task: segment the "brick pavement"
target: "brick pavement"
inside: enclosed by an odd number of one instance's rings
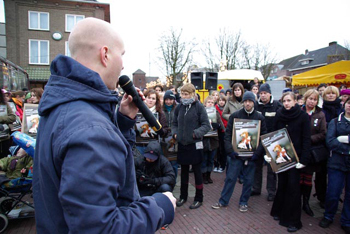
[[[204,185],[204,203],[199,209],[191,210],[187,207],[193,202],[194,192],[193,186],[190,186],[189,198],[185,205],[176,209],[176,213],[174,221],[167,230],[160,230],[156,234],[170,234],[174,233],[178,234],[191,233],[287,233],[286,228],[278,225],[278,222],[274,221],[269,214],[272,204],[266,200],[267,194],[266,189],[263,188],[262,195],[251,197],[249,201],[249,208],[248,212],[244,213],[239,212],[238,207],[238,203],[241,192],[242,185],[237,183],[236,187],[228,207],[217,210],[212,209],[210,206],[218,201],[223,185],[225,177],[225,173],[212,173],[213,184]],[[318,223],[321,219],[324,211],[319,207],[316,198],[310,198],[310,204],[315,214],[315,217],[309,217],[302,211],[302,216],[303,228],[296,233],[324,233],[335,234],[344,233],[340,226],[340,214],[336,215],[334,223],[327,229],[323,229],[318,226]],[[35,222],[34,218],[29,219],[15,220],[11,220],[6,233],[11,234],[32,234],[36,233]],[[179,197],[179,182],[174,191],[175,196]],[[193,172],[190,175],[190,183],[194,184]],[[266,166],[264,169],[264,175],[266,175]],[[339,213],[342,208],[342,204],[340,204]],[[264,187],[266,182],[264,179]]]

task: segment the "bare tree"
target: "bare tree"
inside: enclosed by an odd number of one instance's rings
[[[159,40],[160,44],[159,50],[161,54],[159,58],[160,63],[163,65],[163,69],[165,70],[167,75],[176,78],[185,71],[185,67],[190,65],[192,61],[192,55],[194,52],[196,45],[194,39],[189,42],[183,41],[181,35],[182,37],[182,29],[178,32],[172,28],[171,28],[168,34],[163,35]],[[184,81],[181,79],[172,79],[173,84],[179,86]]]
[[[210,71],[219,71],[220,62],[224,59],[225,63],[227,69],[233,69],[237,68],[239,51],[242,43],[241,38],[241,32],[234,33],[224,28],[219,30],[219,34],[215,39],[215,44],[208,38],[203,44],[202,53],[204,54],[208,67]]]

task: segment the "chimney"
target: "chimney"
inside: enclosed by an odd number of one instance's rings
[[[332,46],[333,46],[337,45],[337,41],[334,41],[329,43],[329,47]]]
[[[309,54],[308,53],[308,49],[305,50],[305,55]]]

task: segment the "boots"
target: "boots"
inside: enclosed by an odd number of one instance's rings
[[[311,209],[309,204],[309,200],[311,193],[312,187],[310,186],[302,185],[302,189],[301,192],[302,190],[303,204],[302,208],[306,213],[306,214],[313,217],[314,215],[313,211]]]
[[[212,185],[213,181],[211,178],[211,172],[207,172],[207,180],[210,185],[211,183]]]
[[[208,184],[207,174],[206,173],[202,173],[203,181],[204,184]]]

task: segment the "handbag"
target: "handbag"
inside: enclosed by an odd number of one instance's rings
[[[314,163],[318,163],[327,160],[330,154],[329,150],[323,145],[316,145],[318,146],[313,146],[311,149],[311,162]]]

